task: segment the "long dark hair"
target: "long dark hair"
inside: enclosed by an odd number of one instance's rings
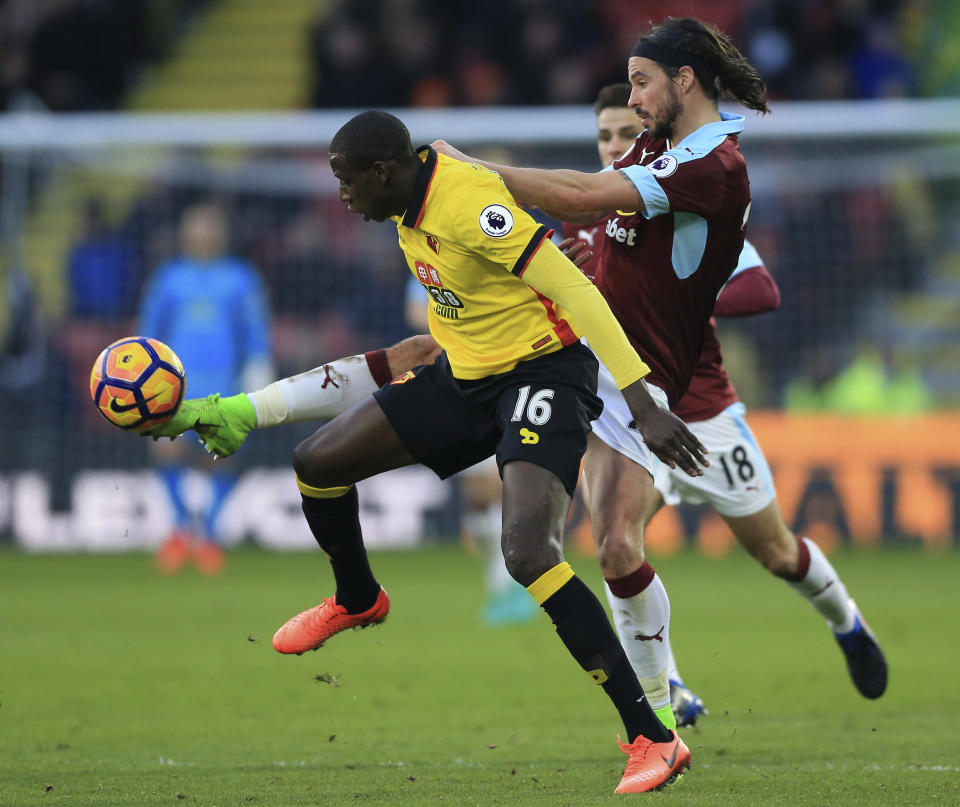
[[[693,18],[679,18],[667,17],[640,40],[635,52],[646,44],[693,56],[691,66],[706,95],[713,100],[719,99],[737,101],[746,107],[764,113],[768,113],[766,84],[756,70],[734,45],[729,38],[712,24]],[[676,76],[679,66],[665,64],[651,54],[651,56],[670,77]]]

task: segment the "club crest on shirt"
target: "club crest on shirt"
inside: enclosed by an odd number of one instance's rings
[[[484,208],[479,217],[479,227],[487,235],[493,238],[502,238],[511,232],[514,225],[513,215],[505,206],[498,204],[492,204]]]
[[[650,173],[659,178],[663,178],[668,177],[676,171],[678,166],[678,161],[674,155],[668,154],[664,154],[651,162],[646,167]]]
[[[426,241],[428,245],[434,252],[434,253],[439,255],[440,243],[436,236],[432,235],[426,235]]]

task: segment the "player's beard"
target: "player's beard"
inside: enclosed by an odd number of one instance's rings
[[[654,139],[674,140],[673,135],[675,123],[684,110],[680,99],[671,83],[668,88],[667,95],[662,114],[654,122],[654,126],[651,134]]]

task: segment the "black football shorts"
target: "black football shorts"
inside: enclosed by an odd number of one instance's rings
[[[569,494],[573,495],[592,420],[600,415],[603,405],[596,393],[598,362],[591,350],[578,341],[558,351],[519,363],[513,370],[474,381],[454,378],[445,351],[431,365],[421,366],[397,378],[373,394],[411,456],[444,479],[496,453],[501,478],[504,464],[518,459],[547,468],[560,478]]]

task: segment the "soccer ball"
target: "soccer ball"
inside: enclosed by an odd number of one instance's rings
[[[157,427],[167,422],[174,416],[185,394],[186,383],[183,365],[172,349],[158,340],[149,337],[133,336],[118,340],[104,349],[95,362],[90,375],[90,392],[98,411],[110,423],[126,431],[139,432]]]

